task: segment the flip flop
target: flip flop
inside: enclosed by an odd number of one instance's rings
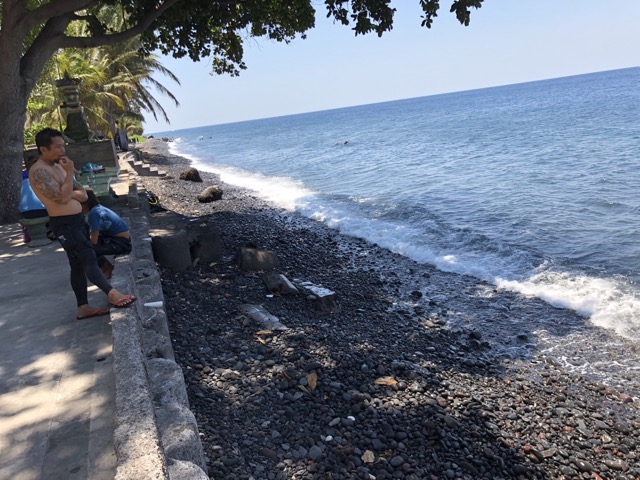
[[[116,308],[127,308],[131,306],[137,299],[134,296],[130,295],[125,295],[119,302],[111,304],[111,307]]]
[[[82,320],[97,317],[108,315],[110,311],[110,309],[105,307],[97,307],[93,309],[86,315],[82,316],[77,316],[77,320]]]

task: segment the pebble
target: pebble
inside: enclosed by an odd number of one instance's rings
[[[310,459],[315,461],[316,460],[322,456],[323,452],[321,448],[316,445],[315,445],[310,448],[310,449],[308,453]]]
[[[619,470],[617,471],[625,470],[629,467],[623,462],[618,460],[605,459],[604,464],[609,468],[613,470]]]
[[[638,397],[638,382],[629,381],[623,388],[613,389],[572,373],[565,356],[582,366],[589,352],[541,354],[545,335],[562,336],[571,332],[571,322],[584,327],[585,321],[537,300],[499,290],[470,277],[442,272],[353,238],[348,238],[290,213],[279,212],[245,192],[226,185],[223,200],[196,207],[224,233],[223,260],[212,265],[199,265],[184,273],[161,272],[169,328],[177,361],[182,364],[191,407],[197,419],[212,478],[286,480],[294,478],[421,479],[511,479],[588,478],[596,468],[608,469],[626,480],[640,478],[640,417],[629,397]],[[259,274],[242,274],[231,263],[237,248],[250,242],[278,254],[281,272],[291,280],[299,278],[335,291],[341,312],[322,315],[304,295],[274,296],[264,306],[290,329],[255,338],[261,327],[240,316],[238,306],[243,303],[264,303],[265,288]],[[159,153],[150,153],[174,178],[144,178],[147,189],[162,193],[161,202],[185,215],[194,215],[194,199],[202,188],[180,180],[171,170],[183,160],[170,155],[165,145],[158,145]],[[392,376],[399,383],[394,386],[374,384],[381,376]],[[216,175],[201,171],[205,183],[220,184]],[[318,377],[313,390],[307,376],[312,370]],[[503,356],[503,346],[512,349],[513,357]],[[516,314],[520,321],[515,328],[511,316]],[[528,324],[544,333],[529,332]]]

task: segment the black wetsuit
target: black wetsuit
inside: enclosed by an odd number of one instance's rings
[[[94,249],[98,257],[106,255],[128,255],[132,250],[132,244],[130,238],[111,236],[103,236],[101,235],[98,240],[98,244],[94,245]]]
[[[87,285],[87,278],[107,295],[113,288],[104,276],[99,267],[95,251],[89,239],[89,230],[82,213],[72,215],[50,217],[49,221],[50,227],[67,254],[71,270],[70,279],[72,288],[76,297],[78,306],[88,304]]]

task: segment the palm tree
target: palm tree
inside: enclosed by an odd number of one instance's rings
[[[56,74],[57,70],[55,62],[52,59],[33,90],[28,102],[27,111],[27,117],[25,127],[25,144],[29,144],[34,143],[35,133],[45,127],[50,126],[61,128],[62,120],[60,109],[58,108],[59,100],[59,95],[55,85],[55,80],[61,76]]]
[[[55,126],[61,125],[59,97],[54,86],[54,78],[61,78],[63,72],[68,72],[70,76],[81,79],[80,97],[87,121],[92,129],[114,133],[117,120],[123,125],[132,129],[129,133],[140,133],[145,112],[150,113],[157,119],[158,114],[169,123],[167,115],[161,104],[150,91],[150,87],[154,87],[157,91],[179,105],[178,101],[172,93],[152,76],[159,72],[179,84],[179,79],[161,64],[158,55],[141,55],[139,38],[135,38],[120,44],[92,49],[65,49],[58,54],[43,74],[32,96],[25,131],[31,131],[44,125]],[[106,16],[115,24],[124,21],[114,8],[104,8],[98,15]],[[75,35],[81,36],[85,35],[86,26],[71,26]]]
[[[139,53],[140,42],[135,39],[120,45],[104,48],[99,52],[95,52],[90,64],[97,64],[99,71],[86,78],[83,83],[82,102],[88,112],[88,118],[93,119],[95,125],[102,125],[114,133],[116,120],[123,124],[132,122],[141,125],[144,120],[143,112],[151,113],[157,120],[159,114],[167,123],[169,120],[163,107],[152,94],[149,87],[153,87],[159,92],[170,99],[178,106],[179,102],[171,92],[152,76],[159,72],[179,84],[179,79],[161,64],[156,55],[144,56]]]

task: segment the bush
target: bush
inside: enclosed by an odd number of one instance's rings
[[[24,145],[30,145],[35,144],[35,135],[41,130],[45,128],[49,127],[49,125],[37,123],[32,125],[24,130]]]

